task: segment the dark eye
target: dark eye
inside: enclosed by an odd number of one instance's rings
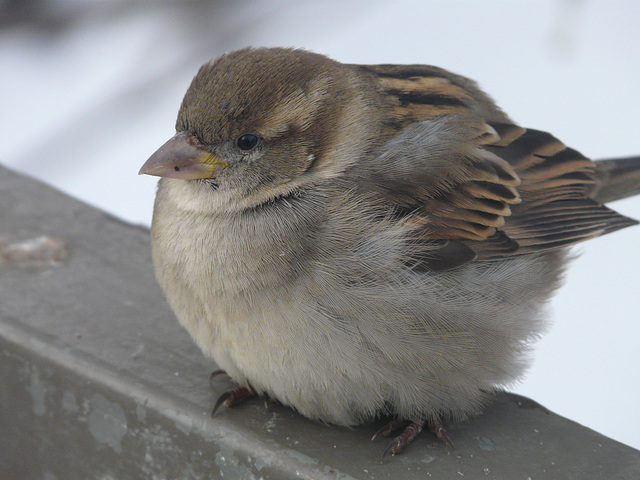
[[[253,134],[244,134],[237,139],[237,145],[241,150],[246,151],[252,150],[258,143],[259,137]]]

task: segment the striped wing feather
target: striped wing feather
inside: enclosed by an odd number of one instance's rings
[[[416,185],[414,179],[403,183],[394,178],[381,187],[387,194],[387,200],[399,206],[413,228],[417,241],[424,242],[426,252],[420,259],[416,268],[444,269],[451,268],[475,259],[485,260],[545,251],[573,244],[638,223],[609,209],[589,197],[589,192],[596,190],[596,164],[548,133],[516,126],[472,81],[435,67],[415,65],[409,66],[380,65],[359,67],[377,77],[379,88],[392,100],[387,121],[390,137],[402,140],[404,132],[419,123],[436,122],[447,117],[465,116],[474,118],[478,124],[472,140],[475,148],[464,155],[452,155],[440,168],[442,179],[427,176],[422,184]],[[425,145],[425,156],[432,150]],[[450,174],[449,169],[456,169],[456,175]]]
[[[596,181],[595,163],[573,149],[567,147],[549,133],[529,129],[507,144],[486,147],[511,164],[522,181],[518,189],[522,202],[513,208],[511,216],[507,218],[503,229],[506,235],[518,243],[519,247],[514,253],[520,254],[529,253],[570,245],[635,224],[635,220],[623,216],[587,196]],[[493,124],[498,133],[512,129],[511,125]],[[482,246],[476,246],[480,251]]]

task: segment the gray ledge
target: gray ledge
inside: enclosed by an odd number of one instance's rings
[[[529,399],[501,393],[483,415],[447,429],[456,446],[454,451],[425,433],[402,455],[378,462],[385,441],[369,441],[381,423],[350,429],[326,426],[308,420],[277,404],[266,410],[260,401],[250,401],[240,407],[222,410],[213,420],[208,416],[215,397],[231,385],[225,379],[216,380],[212,390],[207,377],[216,366],[207,361],[176,322],[153,278],[148,231],[122,222],[38,182],[0,167],[0,303],[0,479],[203,479],[214,478],[271,479],[403,479],[422,478],[577,479],[640,479],[640,452],[550,412]],[[39,244],[23,242],[43,236],[49,239]]]

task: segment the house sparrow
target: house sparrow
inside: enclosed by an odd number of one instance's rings
[[[543,308],[558,285],[568,259],[567,246],[638,223],[605,207],[603,203],[640,192],[640,158],[593,162],[547,133],[518,126],[471,80],[427,65],[347,65],[301,49],[249,48],[230,53],[202,66],[188,89],[178,115],[175,135],[147,160],[139,173],[160,176],[151,232],[155,273],[175,314],[203,351],[240,385],[220,398],[229,405],[248,395],[268,395],[308,417],[337,425],[354,425],[385,414],[395,418],[381,433],[399,432],[384,452],[400,453],[425,425],[447,441],[441,421],[462,419],[479,412],[489,393],[518,380],[527,365],[531,342],[544,330]]]

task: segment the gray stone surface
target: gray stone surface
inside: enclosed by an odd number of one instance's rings
[[[0,167],[0,233],[4,254],[0,267],[0,479],[206,479],[210,478],[275,479],[402,479],[423,478],[538,479],[640,479],[640,452],[547,411],[531,400],[508,394],[499,394],[483,415],[447,429],[455,444],[454,451],[425,433],[402,455],[379,462],[384,440],[369,441],[381,422],[352,429],[332,427],[308,421],[289,409],[274,404],[268,411],[258,400],[208,416],[215,398],[231,384],[220,377],[211,388],[207,378],[216,365],[204,358],[172,316],[153,277],[147,229],[126,224],[35,181]],[[46,236],[53,251],[20,252],[21,241]],[[68,257],[56,263],[48,260],[63,257],[56,239],[64,242]]]

